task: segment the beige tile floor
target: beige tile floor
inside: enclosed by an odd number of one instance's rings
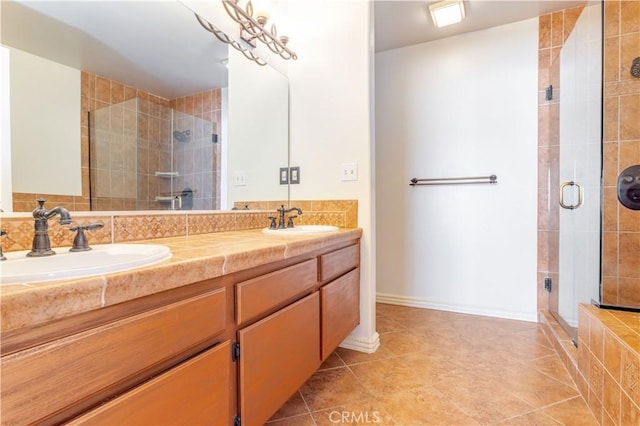
[[[598,425],[584,400],[538,325],[533,323],[382,304],[377,304],[377,328],[382,344],[375,354],[365,354],[340,348],[325,361],[321,367],[269,421],[268,426],[291,425],[338,425],[342,424],[405,425]]]

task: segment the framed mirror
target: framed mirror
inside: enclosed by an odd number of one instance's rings
[[[100,1],[60,2],[54,1],[24,2],[2,1],[1,43],[9,58],[11,175],[14,211],[32,211],[36,196],[73,203],[72,210],[211,210],[232,208],[234,202],[288,198],[288,187],[279,183],[279,168],[288,166],[288,82],[286,77],[272,68],[255,64],[202,28],[192,11],[177,1],[118,2]]]

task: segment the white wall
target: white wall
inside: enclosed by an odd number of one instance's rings
[[[341,1],[291,1],[288,5],[291,28],[290,46],[298,53],[298,60],[288,62],[288,72],[290,83],[290,165],[301,166],[301,184],[291,186],[291,199],[358,199],[358,223],[363,230],[361,257],[361,312],[360,325],[342,345],[364,351],[374,351],[379,343],[375,327],[375,246],[373,176],[373,150],[371,124],[373,118],[370,109],[373,102],[372,94],[371,9],[369,2]],[[341,163],[358,163],[358,181],[343,182],[339,179]]]
[[[273,68],[259,66],[248,60],[240,53],[230,47],[229,53],[228,124],[228,140],[233,142],[227,144],[227,205],[232,207],[234,201],[273,200],[287,200],[287,185],[279,185],[279,168],[288,166],[288,82],[285,76]],[[245,177],[243,185],[236,185],[236,173]],[[257,84],[246,84],[253,81]]]
[[[69,195],[82,195],[80,125],[80,71],[15,49],[10,49],[11,95],[11,129],[12,183],[14,192]]]
[[[436,41],[376,54],[376,169],[377,261],[378,301],[536,321],[537,67],[537,19],[525,21]],[[482,176],[491,174],[498,175],[498,185],[408,186],[410,178]]]

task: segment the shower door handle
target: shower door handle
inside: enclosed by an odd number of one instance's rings
[[[559,203],[562,208],[572,210],[576,209],[582,206],[584,197],[584,188],[580,183],[572,181],[563,182],[560,186],[559,191]],[[578,202],[574,205],[568,205],[564,203],[564,189],[568,186],[573,186],[577,187],[578,191]]]

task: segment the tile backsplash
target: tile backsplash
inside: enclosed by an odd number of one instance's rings
[[[245,208],[276,211],[282,205],[294,206],[300,208],[304,214],[295,219],[295,224],[306,225],[331,225],[341,227],[352,228],[357,227],[357,214],[358,204],[357,200],[293,200],[289,202],[285,201],[239,201],[234,203],[234,207],[241,210]]]
[[[71,212],[73,224],[100,223],[104,225],[100,230],[87,231],[87,238],[92,245],[201,234],[265,228],[269,223],[269,218],[281,204],[288,205],[287,201],[261,201],[259,202],[239,202],[234,204],[240,209],[248,206],[249,210],[218,211],[140,212]],[[349,228],[357,228],[357,200],[317,200],[315,201],[292,201],[290,205],[300,207],[305,213],[295,221],[299,224],[323,224]],[[34,232],[34,221],[30,214],[0,214],[0,227],[8,233],[2,239],[2,249],[7,252],[31,249]],[[69,226],[60,225],[57,217],[49,221],[49,235],[52,247],[71,247],[75,234],[69,230]]]

